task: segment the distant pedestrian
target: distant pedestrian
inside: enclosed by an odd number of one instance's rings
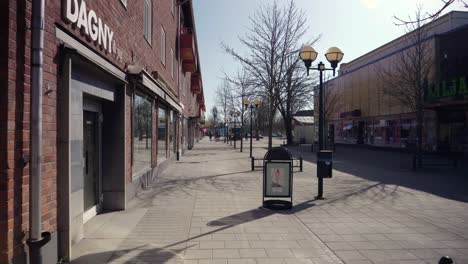
[[[212,140],[212,135],[211,130],[209,133],[208,131],[208,135],[211,143]]]

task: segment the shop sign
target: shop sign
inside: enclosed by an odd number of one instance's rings
[[[468,89],[465,76],[460,78],[456,78],[449,82],[447,81],[443,81],[438,83],[434,83],[428,87],[427,99],[429,101],[441,98],[450,97],[464,96],[468,95]]]
[[[98,17],[95,11],[91,9],[87,11],[86,2],[83,0],[81,2],[78,0],[63,0],[63,14],[64,18],[67,22],[71,23],[77,27],[82,32],[93,41],[110,53],[112,53],[113,49],[113,40],[114,32],[110,29],[108,25],[104,23],[100,17]]]

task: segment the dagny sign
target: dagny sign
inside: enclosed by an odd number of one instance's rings
[[[86,2],[83,0],[79,3],[79,0],[65,0],[62,2],[66,5],[63,6],[64,18],[69,22],[76,25],[76,27],[93,40],[110,53],[112,53],[112,49],[114,32],[107,26],[109,25],[103,23],[101,18],[97,16],[95,11],[91,9],[92,10],[87,11]]]

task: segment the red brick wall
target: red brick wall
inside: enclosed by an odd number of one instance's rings
[[[176,52],[177,10],[175,8],[174,17],[171,13],[171,0],[153,0],[153,25],[151,46],[144,37],[144,0],[138,0],[128,1],[128,5],[126,9],[119,0],[100,0],[86,1],[87,10],[93,9],[96,13],[110,28],[114,33],[114,38],[117,48],[121,54],[121,58],[114,54],[108,53],[91,41],[89,41],[85,35],[80,33],[74,26],[65,22],[62,18],[61,9],[60,10],[62,0],[48,0],[46,8],[49,12],[47,14],[47,21],[50,26],[50,35],[46,37],[51,41],[51,46],[56,46],[55,39],[55,23],[63,27],[69,32],[73,34],[86,45],[90,48],[98,52],[104,57],[122,69],[126,70],[127,65],[132,63],[132,53],[135,62],[144,66],[148,72],[158,71],[168,83],[177,95],[176,73],[172,81],[170,69],[170,47]],[[161,47],[161,24],[166,32],[166,67],[161,62],[161,55],[160,51]],[[177,69],[178,65],[176,60],[175,69]]]
[[[6,263],[23,254],[22,242],[27,236],[26,231],[28,227],[29,181],[29,165],[24,166],[23,157],[29,156],[30,84],[30,48],[31,32],[25,29],[30,27],[30,12],[24,11],[31,8],[31,2],[23,0],[17,1],[8,1],[0,6],[2,21],[1,26],[3,31],[0,35],[8,38],[1,41],[1,50],[7,53],[1,56],[2,92],[0,106],[3,126],[0,133],[1,144],[0,149],[0,186],[0,234],[2,238],[0,243],[0,263]],[[8,34],[4,33],[6,28]]]
[[[7,179],[8,172],[7,169],[7,155],[8,147],[7,134],[8,112],[8,63],[9,59],[8,59],[9,15],[9,1],[0,1],[0,237],[5,238],[7,237],[10,227],[8,221],[9,206],[8,202],[11,188],[13,190],[13,182]],[[0,263],[5,263],[7,260],[7,239],[0,239]]]
[[[144,66],[148,72],[158,71],[168,83],[171,89],[177,94],[177,70],[172,80],[171,75],[170,48],[176,52],[177,6],[173,16],[171,12],[171,0],[153,0],[153,28],[151,46],[145,41],[143,29],[143,19],[144,0],[128,1],[127,9],[117,0],[86,0],[88,10],[93,9],[96,13],[114,32],[114,38],[118,53],[107,53],[80,33],[74,26],[68,24],[62,20],[62,0],[47,0],[45,10],[43,108],[42,177],[42,223],[44,231],[55,231],[57,226],[57,107],[58,75],[60,64],[59,44],[55,36],[55,29],[57,25],[73,35],[86,46],[96,51],[109,61],[126,72],[127,65],[136,62]],[[0,2],[0,217],[0,263],[9,263],[15,256],[23,254],[24,242],[28,236],[29,184],[30,165],[23,166],[23,157],[29,156],[30,125],[31,31],[30,26],[32,7],[31,0],[9,0]],[[126,104],[126,175],[131,182],[131,107],[131,89],[127,89],[125,98]],[[184,105],[186,115],[197,107],[191,94],[189,82],[185,96],[181,99]],[[160,28],[162,24],[166,33],[166,67],[160,61]],[[190,74],[186,74],[186,81],[190,82]],[[180,68],[175,60],[175,70]]]

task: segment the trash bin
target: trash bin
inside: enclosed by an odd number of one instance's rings
[[[317,153],[317,167],[318,165],[317,173],[317,177],[327,178],[331,178],[332,176],[332,156],[333,152],[330,150],[322,150]]]

